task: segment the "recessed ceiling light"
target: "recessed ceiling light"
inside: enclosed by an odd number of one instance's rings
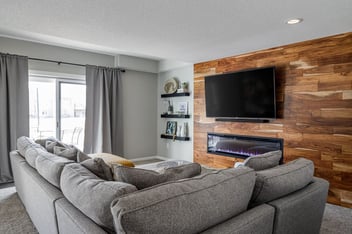
[[[301,18],[295,18],[287,20],[287,22],[285,23],[292,25],[293,24],[297,24],[303,21],[303,19]]]

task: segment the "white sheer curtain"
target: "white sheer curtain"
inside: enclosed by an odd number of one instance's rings
[[[28,69],[28,61],[27,57],[7,54],[0,53],[0,183],[10,182],[13,180],[9,156],[9,152],[16,149],[17,138],[21,136],[28,136],[29,132],[29,112]]]
[[[86,114],[84,148],[84,152],[89,153],[93,153],[104,152],[119,155],[123,155],[123,137],[122,110],[121,85],[121,77],[120,70],[115,68],[110,68],[87,65],[86,68]]]

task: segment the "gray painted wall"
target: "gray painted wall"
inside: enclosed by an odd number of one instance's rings
[[[158,61],[121,55],[113,56],[66,48],[8,38],[0,37],[0,52],[22,55],[39,58],[69,62],[73,63],[97,65],[111,67],[115,65],[127,68],[126,72],[122,76],[122,80],[124,103],[124,146],[124,156],[128,158],[136,158],[156,155],[157,151],[157,141],[156,137],[157,127],[157,121],[156,117],[157,107],[157,101],[156,97],[158,76],[157,77]],[[85,68],[81,67],[65,65],[58,65],[53,63],[28,61],[31,72],[36,74],[63,75],[72,74],[82,78],[85,74]]]
[[[114,56],[100,54],[84,51],[60,47],[26,41],[0,37],[0,52],[4,53],[8,53],[27,56],[30,57],[45,59],[55,60],[74,63],[97,65],[106,66],[114,66]],[[41,62],[29,60],[29,69],[33,71],[41,71],[57,73],[81,75],[85,75],[85,68],[83,67],[64,65],[58,65],[55,63]]]
[[[157,151],[159,156],[175,159],[180,159],[189,161],[193,161],[193,64],[188,64],[188,65],[181,67],[165,71],[159,73],[158,92],[158,102],[157,121],[158,119],[157,140],[158,144]],[[161,118],[160,115],[163,111],[164,107],[164,101],[170,100],[174,102],[179,101],[188,101],[189,111],[191,115],[191,119],[169,119]],[[189,136],[191,137],[191,141],[173,141],[168,139],[164,139],[160,138],[160,133],[165,133],[166,127],[166,122],[169,120],[173,120],[178,121],[178,124],[182,124],[187,121],[189,128]],[[160,95],[163,93],[165,81],[176,76],[180,82],[189,82],[189,89],[192,95],[188,97],[174,97],[169,99],[167,98],[160,98]]]

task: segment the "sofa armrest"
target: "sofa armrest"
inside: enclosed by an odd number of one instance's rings
[[[56,214],[54,205],[55,201],[63,197],[62,192],[46,181],[43,177],[39,175],[37,171],[28,164],[17,152],[14,151],[10,153],[12,166],[13,168],[15,183],[19,196],[25,207],[29,216],[39,232],[42,233],[58,233],[57,226]]]
[[[253,208],[245,212],[226,221],[206,230],[201,234],[216,234],[220,233],[225,234],[245,234],[252,233],[271,234],[273,229],[273,225],[274,219],[275,209],[271,206],[264,204]]]
[[[65,234],[69,234],[73,233],[78,234],[82,233],[83,234],[87,233],[102,234],[106,234],[106,232],[99,226],[86,216],[69,202],[65,197],[56,201],[55,204],[57,215],[59,233]]]
[[[273,201],[268,204],[273,206],[276,210],[275,214],[274,229],[273,233],[284,233],[315,234],[313,233],[319,234],[323,215],[326,203],[329,184],[326,180],[314,177],[313,182],[302,189],[279,199]]]

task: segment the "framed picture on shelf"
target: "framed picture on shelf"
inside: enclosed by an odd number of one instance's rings
[[[186,101],[182,101],[184,102],[177,102],[173,103],[175,104],[174,110],[176,114],[181,114],[185,115],[188,114],[188,102]]]
[[[177,122],[175,121],[167,121],[166,126],[166,134],[169,135],[176,135],[177,126]]]

